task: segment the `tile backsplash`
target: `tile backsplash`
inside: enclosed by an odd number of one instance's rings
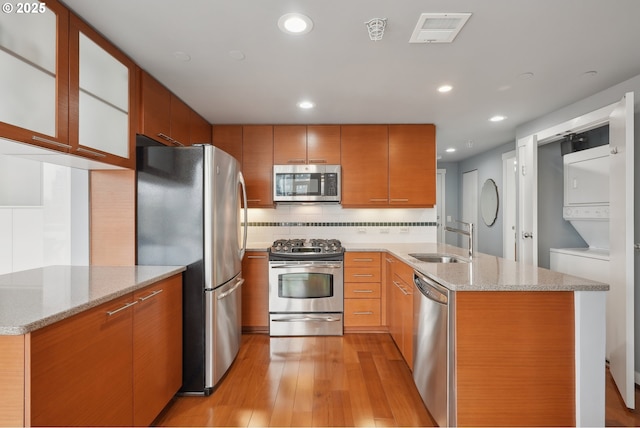
[[[307,238],[338,238],[344,243],[375,243],[380,242],[389,243],[436,242],[436,209],[402,209],[398,208],[382,209],[345,209],[338,205],[279,205],[274,209],[248,209],[248,242],[268,243],[278,239]]]

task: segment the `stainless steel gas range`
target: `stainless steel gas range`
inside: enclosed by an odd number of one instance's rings
[[[270,336],[296,336],[343,335],[344,279],[343,271],[344,249],[338,239],[292,239],[275,241],[269,250],[269,292]]]

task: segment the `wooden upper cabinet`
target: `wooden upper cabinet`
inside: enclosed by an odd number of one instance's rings
[[[273,194],[272,190],[273,168],[273,126],[267,125],[252,125],[243,127],[242,162],[242,170],[245,178],[247,193],[248,207],[273,207]]]
[[[40,3],[46,6],[46,12],[35,14],[7,14],[0,27],[0,67],[3,77],[0,81],[0,105],[0,137],[66,152],[71,148],[68,143],[69,99],[69,11],[56,0],[52,0]]]
[[[230,154],[238,160],[242,165],[243,161],[242,153],[243,141],[243,126],[239,125],[214,125],[212,128],[212,141],[213,145]]]
[[[187,146],[191,144],[191,117],[192,109],[158,81],[146,72],[142,70],[140,81],[141,88],[140,105],[140,118],[138,132],[168,146]]]
[[[194,111],[190,109],[190,137],[189,141],[190,145],[197,144],[210,144],[212,141],[212,127],[204,118]]]
[[[166,142],[166,137],[170,137],[171,131],[171,92],[167,89],[159,82],[146,72],[142,70],[140,79],[141,85],[141,103],[139,133],[161,142]]]
[[[342,197],[342,207],[363,207],[388,206],[388,125],[342,125],[341,130]]]
[[[389,204],[395,206],[418,207],[433,207],[436,202],[436,155],[435,126],[431,124],[410,124],[406,125],[389,125]]]
[[[307,139],[306,126],[302,125],[275,125],[273,129],[274,164],[307,164]]]
[[[190,107],[173,94],[171,94],[170,111],[170,134],[172,145],[183,146],[190,145],[190,115],[191,111]]]
[[[137,120],[137,67],[133,61],[75,15],[71,14],[69,29],[69,141],[71,153],[99,161],[129,168],[135,168],[135,131]]]
[[[307,128],[307,162],[310,164],[322,164],[339,165],[341,162],[340,154],[341,150],[340,126],[336,125],[309,125]]]
[[[274,128],[274,164],[340,164],[340,125],[276,125]]]

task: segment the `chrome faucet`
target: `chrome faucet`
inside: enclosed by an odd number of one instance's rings
[[[468,228],[468,231],[466,230],[446,226],[444,230],[452,232],[468,237],[469,253],[469,259],[471,260],[473,257],[473,223],[467,223],[460,221],[456,220],[455,222],[465,226]]]

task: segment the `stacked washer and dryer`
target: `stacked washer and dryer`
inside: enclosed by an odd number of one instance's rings
[[[586,278],[601,282],[609,283],[609,144],[588,149],[567,154],[563,157],[564,171],[564,199],[563,216],[565,220],[569,221],[589,247],[575,248],[550,248],[550,266],[551,270]]]

